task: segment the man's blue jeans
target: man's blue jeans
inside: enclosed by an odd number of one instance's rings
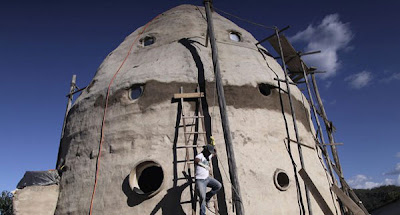
[[[215,179],[211,177],[209,177],[205,179],[196,179],[196,185],[197,189],[200,199],[201,206],[200,209],[200,215],[205,215],[206,213],[206,202],[210,201],[211,198],[220,190],[222,186],[220,182]],[[211,189],[210,191],[206,193],[207,186],[208,187],[212,188]]]

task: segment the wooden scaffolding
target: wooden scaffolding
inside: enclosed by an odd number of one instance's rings
[[[274,59],[280,59],[285,76],[285,80],[274,79],[286,83],[288,97],[292,115],[294,128],[296,136],[296,140],[287,140],[298,143],[299,154],[302,167],[299,173],[303,180],[305,185],[307,202],[309,214],[312,214],[310,201],[308,192],[311,192],[321,209],[326,214],[333,214],[320,195],[306,171],[303,160],[301,147],[305,145],[299,142],[297,125],[296,122],[296,117],[292,100],[292,96],[290,93],[290,84],[297,85],[304,84],[307,90],[305,94],[307,93],[308,101],[311,108],[312,119],[317,128],[317,132],[314,138],[316,146],[321,152],[329,174],[332,181],[331,188],[332,196],[341,204],[342,213],[346,213],[350,212],[354,214],[369,214],[365,207],[357,196],[347,183],[344,178],[336,146],[343,144],[335,142],[334,136],[335,128],[332,123],[328,118],[320,95],[315,76],[319,71],[312,67],[307,66],[301,57],[307,55],[321,53],[318,51],[303,53],[295,50],[292,45],[282,32],[290,27],[287,27],[280,30],[275,26],[275,33],[255,44],[258,45],[267,40],[279,56]],[[324,123],[326,130],[326,135],[329,140],[326,144],[323,130],[320,121],[320,117]],[[311,76],[311,85],[308,77]],[[317,104],[313,101],[315,96]]]

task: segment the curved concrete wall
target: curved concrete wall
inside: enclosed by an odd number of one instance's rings
[[[186,92],[194,92],[198,83],[205,92],[207,98],[203,102],[208,129],[207,134],[211,134],[215,137],[219,154],[219,159],[216,177],[223,183],[224,189],[218,194],[220,214],[233,214],[232,210],[231,187],[217,101],[214,96],[215,90],[210,46],[205,47],[206,22],[204,8],[183,4],[164,13],[150,24],[141,38],[152,36],[156,39],[154,44],[144,47],[139,43],[134,45],[132,53],[128,59],[112,85],[105,127],[104,142],[93,214],[189,214],[191,208],[190,204],[179,204],[189,200],[189,184],[182,180],[183,163],[175,162],[184,159],[185,150],[174,149],[176,145],[184,145],[183,130],[175,127],[179,118],[178,102],[172,100],[173,94],[179,92],[179,87],[183,86]],[[287,120],[290,136],[295,139],[287,94],[274,88],[268,97],[259,93],[258,84],[265,83],[276,86],[275,76],[284,80],[283,70],[272,57],[262,55],[254,44],[257,42],[252,35],[218,14],[214,13],[214,21],[219,52],[221,69],[232,132],[244,207],[247,214],[299,214],[298,195],[294,171],[294,164],[300,170],[300,163],[296,144],[287,145],[284,115]],[[89,87],[80,95],[68,115],[64,138],[61,143],[59,161],[68,167],[61,177],[60,192],[56,214],[87,214],[93,188],[106,90],[111,79],[127,53],[131,44],[143,28],[139,28],[125,39],[102,63]],[[130,189],[128,181],[130,171],[141,161],[150,159],[160,163],[165,173],[161,191],[150,199],[141,199]],[[303,147],[303,154],[307,171],[332,210],[335,211],[335,204],[331,197],[327,176],[317,150]],[[300,141],[312,147],[315,145],[307,101],[297,87],[292,86],[291,90],[293,95],[300,135]],[[274,173],[278,168],[286,171],[290,180],[289,188],[285,191],[278,190],[274,184]],[[136,84],[144,84],[144,93],[138,100],[131,100],[129,96],[129,88]],[[237,42],[230,40],[229,35],[232,31],[240,33],[243,41]],[[314,214],[322,214],[322,212],[310,194]],[[303,180],[299,177],[299,187],[306,206]],[[194,112],[194,106],[187,103],[185,109]]]

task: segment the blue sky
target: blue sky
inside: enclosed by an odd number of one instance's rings
[[[399,99],[400,79],[398,52],[400,48],[399,7],[398,1],[365,1],[361,3],[354,1],[251,1],[215,0],[213,5],[217,8],[268,26],[292,27],[284,33],[293,40],[297,50],[323,50],[322,54],[306,59],[309,66],[317,66],[328,73],[319,78],[320,89],[329,117],[337,128],[336,140],[345,144],[339,147],[339,153],[345,176],[349,183],[355,188],[367,188],[387,184],[400,184],[400,147],[398,138],[400,115],[400,103]],[[8,1],[0,1],[0,62],[2,102],[0,108],[0,190],[13,190],[25,171],[54,169],[66,103],[66,96],[72,74],[77,74],[78,86],[83,87],[89,83],[103,59],[129,34],[160,13],[180,4],[192,4],[201,5],[202,1],[116,1]],[[251,32],[258,40],[268,36],[271,32],[231,18],[235,23]]]

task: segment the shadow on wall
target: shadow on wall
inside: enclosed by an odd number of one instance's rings
[[[130,188],[129,183],[129,174],[124,180],[122,184],[122,190],[127,197],[127,204],[129,207],[133,207],[140,204],[147,199],[142,195],[140,195],[136,193]]]
[[[188,181],[187,183],[171,188],[167,190],[167,194],[162,198],[154,208],[150,214],[150,215],[154,215],[161,209],[163,215],[186,215],[182,208],[180,203],[183,190],[190,184]],[[130,207],[134,207],[140,204],[147,199],[146,197],[138,194],[133,191],[132,190],[129,185],[129,174],[124,180],[122,184],[122,190],[127,198],[127,205]]]

